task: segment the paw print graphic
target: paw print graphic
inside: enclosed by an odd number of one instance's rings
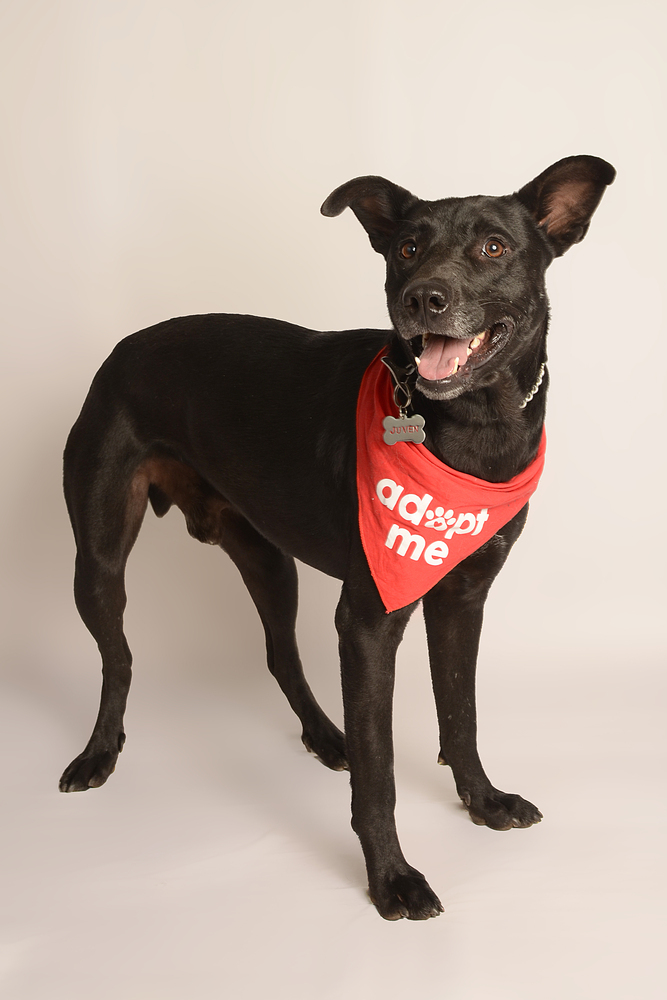
[[[430,509],[425,512],[428,519],[424,524],[425,527],[432,528],[437,531],[445,531],[447,527],[453,525],[456,521],[451,508],[445,512],[444,507],[440,506],[432,510]]]

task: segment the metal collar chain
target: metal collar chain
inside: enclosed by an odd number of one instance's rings
[[[384,355],[381,359],[389,371],[394,382],[394,400],[402,417],[407,416],[406,411],[410,407],[413,392],[409,386],[407,381],[416,371],[416,366],[410,365],[406,368],[402,368],[395,364],[392,360]],[[402,404],[400,400],[401,395],[405,398]]]
[[[533,398],[538,392],[543,380],[546,368],[546,362],[541,365],[536,382],[528,394],[520,405],[519,408],[523,409]]]
[[[407,416],[407,411],[411,404],[413,390],[407,382],[416,371],[416,366],[410,365],[404,369],[400,367],[385,355],[381,359],[389,371],[394,382],[394,400],[399,412],[401,420],[405,420]],[[546,369],[546,362],[541,364],[535,384],[518,407],[522,409],[534,398],[543,382]]]

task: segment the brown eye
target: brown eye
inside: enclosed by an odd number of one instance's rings
[[[413,241],[409,241],[400,246],[400,252],[401,256],[405,259],[409,259],[413,257],[416,253],[417,249],[415,244]]]
[[[497,258],[503,255],[506,251],[506,247],[499,239],[490,239],[484,244],[483,253],[489,257],[493,258]]]

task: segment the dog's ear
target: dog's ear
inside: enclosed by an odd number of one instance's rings
[[[516,195],[531,213],[538,225],[543,228],[558,257],[574,244],[581,241],[587,232],[592,216],[600,201],[607,185],[613,182],[617,171],[603,159],[592,156],[582,155],[565,158],[552,165],[532,181],[519,190]]]
[[[345,208],[350,207],[366,230],[373,248],[379,253],[386,257],[394,231],[398,222],[405,218],[407,210],[419,200],[408,191],[379,176],[363,176],[349,181],[332,192],[321,207],[321,213],[331,218],[342,213]]]

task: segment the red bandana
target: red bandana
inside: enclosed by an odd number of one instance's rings
[[[383,439],[383,416],[396,414],[391,378],[379,354],[367,369],[360,388],[357,410],[357,481],[360,535],[371,572],[387,612],[399,609],[419,599],[460,562],[486,542],[524,506],[536,488],[543,468],[546,442],[544,431],[536,459],[524,471],[505,483],[491,483],[456,471],[443,464],[423,445],[405,441],[388,446]]]

